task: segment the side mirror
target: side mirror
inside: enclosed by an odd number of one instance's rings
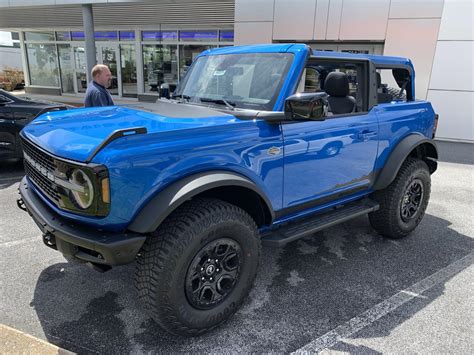
[[[293,121],[302,121],[311,120],[322,121],[326,118],[328,111],[328,107],[327,94],[323,92],[319,92],[317,93],[301,93],[293,95],[287,98],[285,102],[285,108],[284,110],[286,119]]]

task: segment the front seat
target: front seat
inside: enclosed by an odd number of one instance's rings
[[[348,95],[349,93],[349,83],[348,78],[346,74],[342,72],[332,72],[327,75],[324,84],[325,92],[329,95],[328,100],[330,111],[334,114],[342,114],[351,113],[355,112],[356,106],[356,101],[353,97]]]

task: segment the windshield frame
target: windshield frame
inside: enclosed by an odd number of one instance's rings
[[[251,53],[234,53],[212,54],[202,54],[196,57],[183,79],[181,80],[172,96],[178,96],[183,95],[184,90],[193,72],[197,66],[196,64],[199,60],[210,57],[225,56],[248,56],[249,54],[256,55],[266,55],[279,54],[284,56],[288,56],[288,59],[284,69],[281,74],[281,78],[269,102],[260,105],[260,108],[255,104],[246,103],[244,99],[243,101],[228,99],[229,100],[236,104],[235,109],[240,110],[265,111],[273,111],[275,105],[280,95],[282,89],[285,83],[288,79],[288,75],[294,63],[295,59],[294,53],[288,52],[255,52]],[[201,102],[197,96],[193,96],[185,103],[210,106],[209,105],[217,106],[224,109],[230,110],[224,105],[208,102]]]

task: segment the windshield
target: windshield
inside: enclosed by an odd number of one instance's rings
[[[189,72],[175,93],[175,96],[180,96],[196,103],[204,102],[236,107],[259,110],[272,110],[293,58],[291,53],[254,53],[252,54],[235,54],[204,56],[197,59],[193,64]]]

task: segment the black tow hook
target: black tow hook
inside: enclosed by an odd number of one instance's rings
[[[16,203],[17,201],[17,204],[18,208],[19,208],[24,211],[27,212],[27,209],[23,200],[21,197],[18,197]]]

